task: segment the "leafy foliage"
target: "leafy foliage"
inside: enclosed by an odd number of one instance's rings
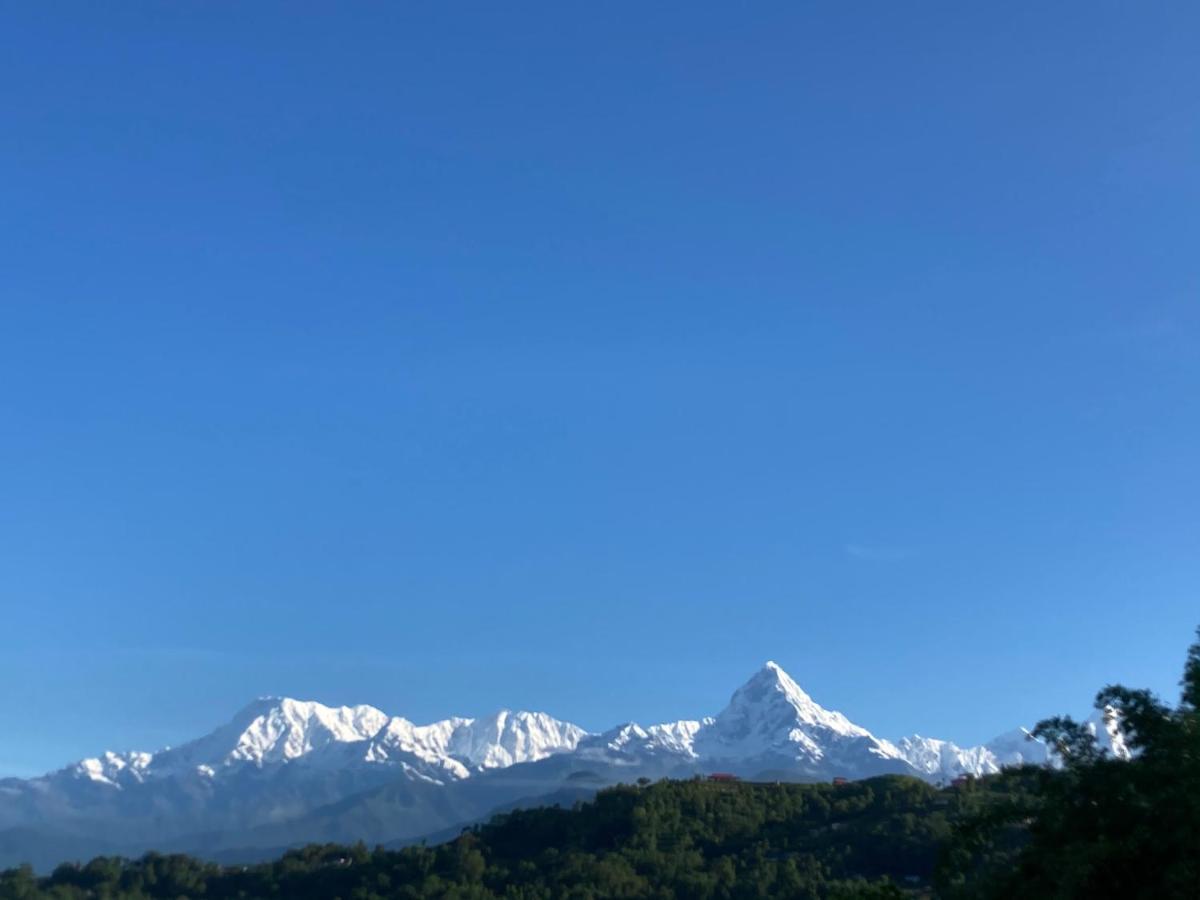
[[[953,820],[969,799],[960,792],[939,791],[916,779],[891,776],[842,786],[668,781],[609,789],[571,810],[551,807],[511,812],[444,845],[391,850],[325,845],[296,850],[271,863],[244,868],[219,867],[182,856],[149,855],[135,861],[101,858],[82,866],[60,866],[49,878],[37,879],[27,870],[11,870],[0,877],[0,897],[286,897],[399,898],[802,897],[897,897],[928,884]]]
[[[1095,708],[1114,710],[1135,758],[1128,763],[1103,755],[1082,725],[1065,716],[1040,722],[1034,733],[1055,747],[1064,764],[1060,770],[1024,770],[1025,790],[1009,792],[1009,800],[971,821],[962,821],[942,867],[942,893],[951,896],[1006,898],[1021,895],[1043,898],[1110,897],[1135,898],[1200,898],[1200,665],[1200,639],[1187,652],[1180,703],[1173,709],[1148,691],[1111,685],[1098,692]]]
[[[429,898],[541,900],[551,898],[894,898],[908,896],[958,898],[1200,898],[1200,639],[1187,653],[1181,701],[1173,709],[1149,692],[1110,685],[1097,694],[1097,708],[1115,710],[1135,759],[1125,762],[1104,756],[1085,727],[1067,717],[1048,718],[1034,731],[1054,748],[1064,764],[1058,769],[1023,767],[941,791],[913,778],[890,776],[836,786],[665,781],[612,788],[571,809],[552,807],[514,811],[439,846],[393,850],[325,845],[293,850],[274,862],[246,867],[222,867],[185,856],[147,855],[135,861],[101,857],[83,865],[64,865],[40,879],[27,867],[0,872],[0,898],[344,898]]]

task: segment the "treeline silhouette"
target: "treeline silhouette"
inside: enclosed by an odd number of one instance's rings
[[[1134,759],[1126,762],[1103,756],[1085,727],[1064,716],[1040,723],[1034,732],[1054,745],[1064,765],[1057,769],[1023,767],[941,790],[915,779],[891,776],[842,785],[753,784],[673,781],[614,787],[571,809],[552,807],[514,811],[442,845],[391,849],[324,845],[295,850],[270,863],[225,868],[186,856],[149,855],[137,860],[106,858],[62,866],[43,878],[24,867],[0,873],[1,898],[499,898],[882,898],[910,896],[960,898],[1200,898],[1200,640],[1188,650],[1181,702],[1171,707],[1150,693],[1112,685],[1099,692],[1096,706],[1117,708]]]

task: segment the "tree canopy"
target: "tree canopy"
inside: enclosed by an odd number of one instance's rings
[[[1061,766],[1017,768],[951,788],[935,788],[914,778],[890,776],[841,785],[668,781],[613,787],[572,808],[544,807],[507,813],[444,844],[396,849],[315,845],[291,851],[274,861],[250,866],[222,866],[181,855],[148,854],[140,859],[98,858],[84,864],[66,864],[40,878],[27,867],[0,872],[0,898],[376,898],[547,898],[894,898],[903,896],[961,898],[1200,898],[1200,638],[1187,653],[1180,701],[1172,707],[1149,692],[1111,684],[1098,693],[1095,704],[1116,714],[1134,758],[1126,762],[1103,754],[1087,727],[1065,716],[1046,719],[1033,732],[1053,746]]]

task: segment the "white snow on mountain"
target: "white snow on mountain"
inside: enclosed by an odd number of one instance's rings
[[[982,745],[962,747],[950,741],[927,738],[917,735],[900,739],[896,744],[904,757],[919,773],[936,781],[948,780],[961,775],[983,775],[997,773],[1002,767],[1047,763],[1050,753],[1044,743],[1032,737],[1027,729],[1019,728],[1003,734]]]
[[[535,761],[556,753],[573,750],[587,733],[576,725],[558,720],[544,713],[502,710],[492,715],[478,719],[453,718],[420,727],[400,717],[393,718],[371,741],[365,757],[370,763],[402,760],[397,754],[414,756],[435,773],[452,778],[467,778],[474,771],[506,767],[517,763]]]
[[[989,741],[982,747],[990,754],[995,766],[989,771],[997,771],[1000,767],[1030,764],[1040,765],[1048,762],[1050,755],[1049,749],[1041,739],[1034,738],[1029,729],[1019,727],[996,737]]]
[[[213,774],[247,765],[257,768],[306,758],[329,746],[366,741],[387,723],[388,715],[371,706],[329,707],[311,701],[266,697],[249,704],[228,723],[203,738],[154,754],[147,768],[149,776],[181,775],[190,773]]]
[[[735,693],[724,710],[715,717],[698,720],[684,720],[645,727],[631,722],[581,742],[576,752],[581,759],[600,761],[623,768],[643,767],[648,774],[730,771],[746,776],[820,778],[841,774],[856,777],[885,772],[912,772],[895,746],[874,736],[842,715],[817,705],[776,663],[769,662]]]
[[[711,770],[718,767],[747,772],[784,770],[809,778],[843,773],[854,778],[882,771],[913,771],[932,781],[944,781],[962,774],[988,775],[1006,766],[1052,762],[1052,752],[1024,729],[1014,729],[980,746],[962,747],[953,742],[914,735],[894,743],[878,738],[840,713],[820,707],[777,663],[769,662],[734,693],[726,707],[714,718],[670,722],[644,727],[631,722],[597,735],[543,713],[505,710],[480,718],[449,718],[421,726],[371,706],[335,707],[287,698],[260,698],[236,714],[231,721],[201,739],[155,753],[109,753],[82,761],[51,776],[85,780],[118,788],[164,777],[196,777],[212,780],[243,769],[291,764],[334,771],[363,766],[382,771],[388,766],[413,779],[439,784],[467,779],[478,773],[574,752],[625,766],[649,765]],[[1086,721],[1101,747],[1118,758],[1129,758],[1116,715],[1099,711]]]
[[[143,752],[116,753],[109,751],[96,758],[85,759],[67,769],[73,776],[115,786],[130,780],[140,782],[145,778],[146,771],[152,759],[152,754]]]
[[[1096,739],[1098,747],[1112,756],[1118,759],[1128,760],[1131,756],[1131,752],[1126,744],[1124,735],[1120,727],[1120,715],[1112,706],[1094,712],[1085,723]]]
[[[370,706],[335,707],[287,698],[262,698],[242,709],[230,721],[202,738],[154,753],[104,753],[35,779],[0,779],[0,835],[21,835],[26,844],[0,844],[0,864],[14,864],[34,850],[53,862],[56,835],[93,840],[101,850],[117,838],[132,856],[171,840],[173,846],[205,853],[214,834],[229,848],[274,848],[288,842],[341,840],[348,835],[387,841],[439,832],[491,814],[496,808],[642,778],[684,778],[724,771],[752,780],[819,781],[894,773],[916,775],[938,784],[966,774],[983,775],[1018,764],[1056,764],[1055,754],[1023,728],[1010,731],[982,745],[970,747],[915,735],[892,744],[813,700],[776,663],[769,662],[736,691],[716,717],[674,721],[644,727],[632,721],[597,735],[543,713],[502,711],[478,718],[449,718],[421,725]],[[1099,711],[1084,722],[1101,748],[1119,759],[1130,756],[1116,716]]]
[[[711,727],[714,721],[713,717],[707,717],[701,720],[684,720],[650,726],[647,730],[648,736],[655,746],[671,752],[695,756],[694,745],[696,735],[704,728]]]
[[[841,713],[823,708],[806,693],[775,662],[768,662],[756,675],[734,693],[727,707],[709,724],[697,731],[692,748],[698,756],[715,760],[764,759],[774,758],[811,766],[831,755],[841,761],[849,749],[862,756],[864,763],[876,760],[903,760],[900,751],[889,742],[877,738],[865,729],[851,722]]]
[[[370,740],[362,754],[364,762],[405,766],[436,781],[467,778],[471,770],[460,761],[450,757],[447,750],[452,733],[463,724],[470,723],[470,719],[453,718],[422,726],[417,725],[402,717],[394,717]]]
[[[922,775],[937,778],[951,778],[965,774],[986,774],[1000,770],[994,757],[985,746],[962,748],[952,742],[914,735],[900,739],[896,745],[906,761]]]
[[[544,713],[503,710],[491,716],[467,721],[451,734],[448,750],[449,754],[479,769],[502,768],[518,763],[540,760],[552,754],[574,749],[587,732],[575,725],[555,719]]]
[[[693,747],[695,736],[701,728],[712,723],[712,718],[701,720],[683,720],[644,727],[633,721],[587,739],[581,744],[581,748],[602,748],[607,751],[634,756],[667,754],[689,759],[696,757]]]
[[[247,766],[258,768],[290,762],[331,769],[360,764],[392,765],[417,778],[440,783],[468,777],[473,772],[541,759],[554,753],[572,750],[586,734],[585,730],[542,713],[502,711],[480,719],[454,718],[419,726],[401,717],[392,717],[371,706],[335,707],[287,698],[261,698],[240,711],[231,721],[203,738],[155,753],[106,753],[71,766],[63,773],[116,787],[158,777],[198,775],[208,779]]]
[[[934,780],[947,780],[964,774],[983,775],[997,773],[1001,768],[1030,764],[1034,765],[1057,764],[1054,753],[1043,741],[1034,737],[1027,728],[1018,728],[1002,734],[983,745],[965,748],[948,741],[925,738],[918,735],[901,739],[896,744],[906,760],[921,774]],[[1095,738],[1098,748],[1118,759],[1128,759],[1130,754],[1119,726],[1119,715],[1111,708],[1094,711],[1083,724]]]

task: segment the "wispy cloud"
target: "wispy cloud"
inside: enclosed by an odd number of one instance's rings
[[[911,549],[901,547],[873,544],[849,543],[844,546],[845,554],[855,559],[873,562],[899,562],[911,558],[914,554]]]

